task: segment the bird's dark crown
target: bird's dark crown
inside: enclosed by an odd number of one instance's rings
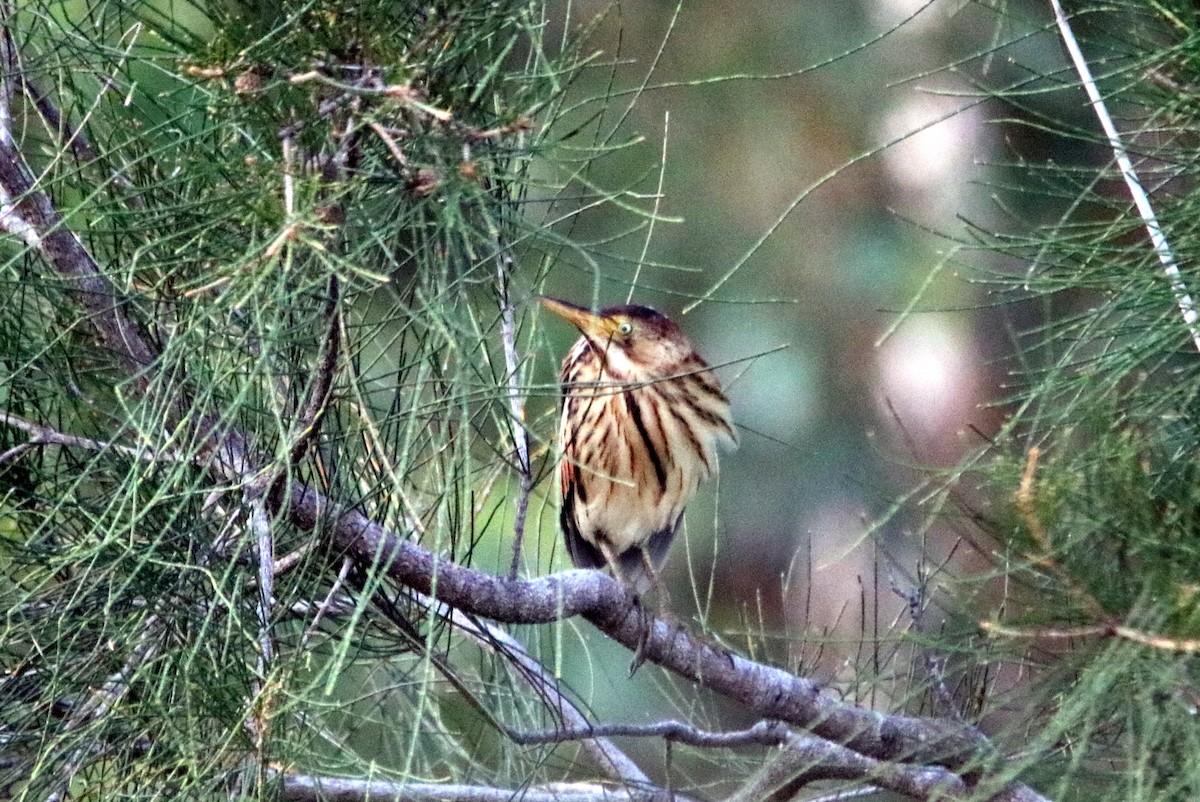
[[[604,317],[624,316],[631,319],[650,322],[670,319],[653,307],[634,305],[616,305],[601,309],[598,314]]]
[[[652,307],[636,305],[618,305],[604,308],[598,313],[602,318],[626,320],[633,324],[636,339],[650,339],[665,338],[676,339],[683,336],[681,329],[668,317]]]

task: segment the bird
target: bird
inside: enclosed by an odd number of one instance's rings
[[[678,324],[651,307],[634,305],[611,306],[596,312],[562,300],[540,295],[541,306],[576,326],[581,335],[562,362],[560,379],[562,399],[559,438],[562,455],[559,468],[561,494],[560,523],[569,557],[577,568],[611,569],[615,577],[639,597],[659,585],[658,577],[686,507],[701,483],[718,473],[718,448],[735,448],[738,441],[729,401],[715,375]]]

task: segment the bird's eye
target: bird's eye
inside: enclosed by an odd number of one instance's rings
[[[627,336],[631,334],[633,330],[632,322],[626,321],[620,324],[616,332],[622,336]]]

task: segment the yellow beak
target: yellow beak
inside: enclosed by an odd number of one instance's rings
[[[608,318],[599,315],[577,305],[545,296],[539,296],[540,302],[546,309],[576,326],[583,334],[600,339],[608,339],[615,333],[615,322]]]

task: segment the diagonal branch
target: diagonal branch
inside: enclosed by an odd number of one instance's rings
[[[450,607],[447,615],[453,626],[480,644],[493,650],[514,667],[517,674],[553,711],[570,730],[583,731],[591,727],[585,715],[562,691],[543,666],[514,638],[502,629]],[[651,782],[638,765],[615,745],[605,733],[593,731],[582,735],[582,745],[601,769],[626,785],[649,787]],[[513,731],[497,721],[507,736],[516,743],[522,743],[521,734]],[[430,604],[428,597],[421,597],[421,603]]]
[[[1197,349],[1200,350],[1200,310],[1183,279],[1176,259],[1160,225],[1149,197],[1135,169],[1122,139],[1110,114],[1059,0],[1050,1],[1060,35],[1087,95],[1092,108],[1112,150],[1120,171],[1145,227],[1184,322]]]
[[[365,802],[369,800],[402,800],[406,802],[521,802],[667,802],[667,793],[652,789],[620,788],[588,783],[563,783],[514,789],[456,783],[440,784],[279,773],[280,799],[290,802]],[[692,802],[688,797],[673,795],[678,802]]]
[[[715,648],[671,622],[650,618],[644,650],[647,660],[699,685],[735,701],[762,718],[780,720],[809,729],[816,734],[873,759],[980,769],[998,758],[993,745],[978,731],[959,722],[877,713],[838,700],[816,682]],[[357,511],[340,509],[310,487],[296,486],[288,501],[288,517],[298,526],[325,531],[337,547],[367,562],[377,556],[391,578],[467,613],[507,623],[538,624],[580,616],[629,649],[636,649],[645,632],[633,597],[613,579],[598,571],[576,570],[523,581],[514,581],[453,563],[374,523]]]

